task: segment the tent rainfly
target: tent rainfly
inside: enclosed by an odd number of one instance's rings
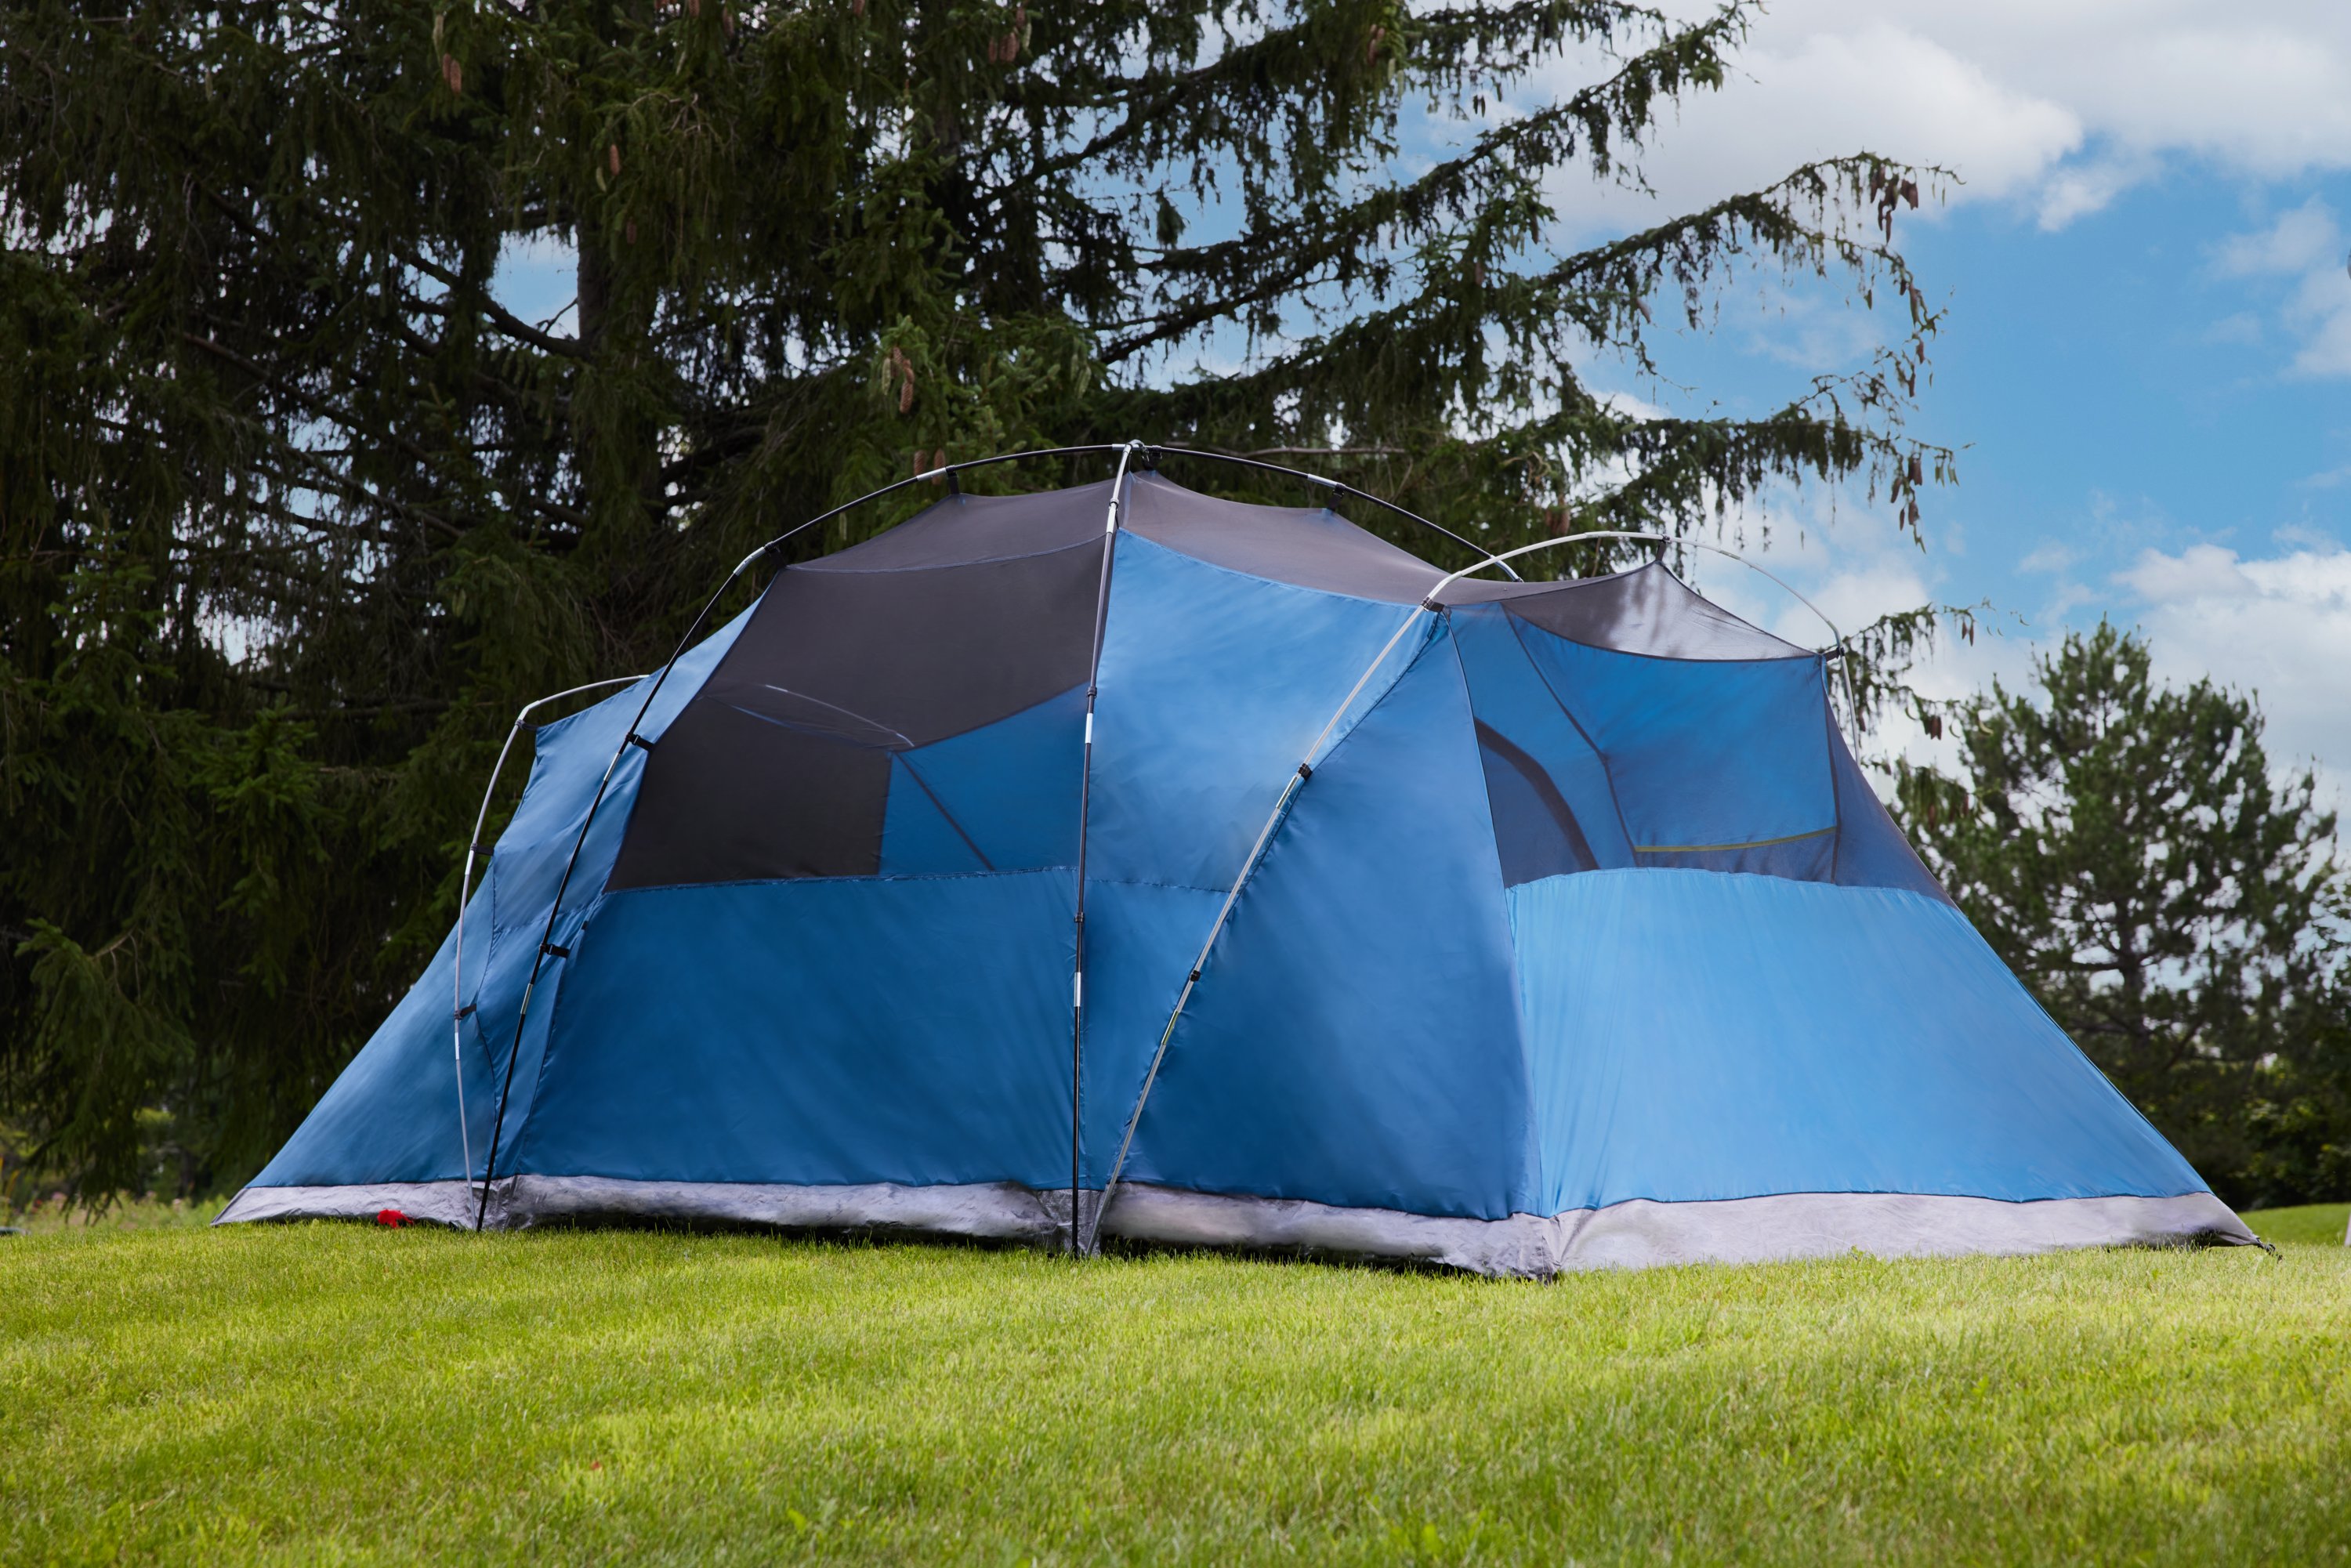
[[[1093,1249],[1103,1238],[1373,1255],[1527,1277],[1600,1266],[2253,1240],[2246,1228],[2035,1004],[1922,866],[1858,769],[1834,717],[1833,657],[1780,640],[1702,599],[1660,565],[1560,583],[1450,577],[1324,509],[1244,506],[1185,490],[1131,444],[1109,483],[1015,497],[956,492],[871,541],[778,572],[751,609],[629,688],[538,731],[528,786],[453,933],[415,987],[222,1220],[374,1215],[386,1207],[465,1228],[632,1220],[893,1229]]]

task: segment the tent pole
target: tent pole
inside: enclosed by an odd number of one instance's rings
[[[602,773],[559,882],[517,1011],[517,1025],[501,1088],[489,1145],[486,1151],[485,1176],[476,1217],[476,1231],[485,1228],[487,1205],[493,1187],[496,1159],[533,993],[552,949],[564,898],[593,821],[608,791],[611,779],[630,743],[652,744],[641,739],[638,729],[675,664],[698,635],[712,611],[737,578],[774,547],[766,544],[739,561],[698,613],[684,637],[660,670]]]
[[[1315,756],[1397,645],[1421,619],[1437,609],[1433,594],[1413,609],[1388,639],[1307,747],[1301,762],[1290,775],[1226,894],[1166,1023],[1127,1122],[1095,1218],[1095,1243],[1133,1144],[1136,1128],[1177,1023],[1200,978],[1211,948],[1228,919],[1242,889],[1290,809],[1296,793],[1311,776]]]
[[[539,706],[591,690],[632,683],[645,677],[633,675],[591,682],[531,701],[519,710],[504,740],[477,812],[461,876],[461,893],[453,964],[453,1056],[455,1071],[463,1163],[465,1183],[471,1187],[470,1138],[465,1107],[462,1060],[463,1021],[471,1009],[464,1002],[463,963],[465,920],[476,859],[489,850],[483,841],[483,831],[498,781],[517,735],[530,726],[529,715]]]
[[[1073,1258],[1086,1255],[1081,1204],[1081,1094],[1083,982],[1085,976],[1085,908],[1091,776],[1096,701],[1116,540],[1130,464],[1144,444],[1132,441],[1122,446],[1106,515],[1086,694],[1080,794],[1073,946],[1071,1126],[1071,1253]]]

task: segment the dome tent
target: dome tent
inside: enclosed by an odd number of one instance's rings
[[[1604,1265],[2252,1239],[2241,1222],[2043,1013],[1927,873],[1869,789],[1834,723],[1827,658],[1741,622],[1655,564],[1598,580],[1527,583],[1451,577],[1324,509],[1243,506],[1185,490],[1130,446],[1111,482],[1009,497],[954,494],[870,541],[778,571],[751,608],[652,677],[538,732],[530,780],[478,892],[419,983],[222,1220],[404,1213],[465,1226],[639,1219],[899,1229],[1092,1248],[1100,1239],[1330,1249],[1528,1276]]]

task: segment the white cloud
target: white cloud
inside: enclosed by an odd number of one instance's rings
[[[2293,369],[2299,374],[2314,377],[2351,376],[2351,272],[2336,267],[2307,275],[2287,313],[2289,319],[2302,325],[2309,335],[2293,362]]]
[[[1881,0],[1782,0],[1755,22],[1725,90],[1689,98],[1644,163],[1662,199],[1680,204],[1760,183],[1810,158],[1863,149],[1955,169],[1965,183],[1950,193],[1952,201],[2013,200],[2055,228],[2093,212],[2183,158],[2268,181],[2351,167],[2351,6],[2335,0],[2269,0],[2256,10],[2227,10],[2200,0],[1925,0],[1890,7]],[[1536,86],[1543,98],[1592,78],[1600,62],[1585,57]],[[1591,198],[1562,188],[1573,211],[1604,224],[1626,199]],[[1688,19],[1711,12],[1713,0],[1677,0],[1668,8]]]
[[[2283,324],[2302,343],[2290,366],[2296,374],[2311,377],[2351,376],[2351,275],[2345,267],[2346,235],[2330,207],[2315,195],[2261,229],[2224,238],[2215,252],[2215,267],[2225,276],[2255,279],[2293,277],[2294,281],[2278,309]]]
[[[2085,134],[2079,119],[2062,105],[1997,82],[1978,64],[1919,32],[1873,19],[1848,26],[1807,22],[1801,4],[1787,16],[1776,12],[1761,19],[1736,57],[1734,77],[1721,92],[1687,95],[1638,161],[1658,200],[1677,209],[1771,183],[1804,162],[1867,149],[1896,159],[1954,166],[1970,183],[1956,195],[2009,193],[2078,147]],[[1603,226],[1620,222],[1646,197],[1564,180],[1553,194],[1567,213]],[[1532,86],[1534,99],[1562,97],[1608,68],[1604,61],[1579,57]]]
[[[2055,166],[2041,183],[2035,203],[2038,225],[2048,232],[2062,229],[2078,218],[2101,211],[2129,187],[2147,178],[2156,165],[2151,159],[2105,157],[2076,164]]]
[[[2236,276],[2284,275],[2308,272],[2323,263],[2330,263],[2340,254],[2342,235],[2332,213],[2322,198],[2314,196],[2298,207],[2284,212],[2266,229],[2229,237],[2220,246],[2216,260],[2222,273]]]
[[[2204,334],[2204,340],[2210,343],[2242,346],[2256,346],[2263,340],[2264,330],[2261,319],[2257,314],[2250,311],[2238,311],[2212,323]]]
[[[2335,781],[2351,778],[2351,551],[2335,545],[2249,559],[2220,547],[2198,544],[2174,555],[2148,549],[2116,580],[2140,600],[2140,618],[2161,675],[2182,682],[2208,674],[2218,682],[2258,693],[2269,722],[2268,747],[2273,762],[2285,767],[2315,758]]]

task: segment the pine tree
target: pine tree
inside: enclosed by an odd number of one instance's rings
[[[1127,437],[1242,453],[1320,453],[1312,466],[1420,510],[1483,547],[1623,527],[1690,534],[1774,484],[1865,484],[1915,533],[1917,490],[1949,457],[1903,433],[1934,318],[1892,241],[1921,172],[1857,153],[1591,247],[1566,245],[1549,193],[1562,180],[1635,182],[1643,138],[1686,96],[1723,88],[1750,7],[1683,25],[1613,0],[1533,0],[1412,11],[1393,0],[944,5],[926,0],[475,0],[454,4],[7,0],[0,35],[0,1109],[94,1190],[141,1180],[140,1113],[165,1109],[190,1168],[228,1177],[256,1162],[362,1041],[452,917],[474,796],[517,706],[549,690],[655,664],[730,562],[793,522],[947,456]],[[1639,417],[1593,386],[1589,366],[1649,367],[1654,334],[1703,327],[1726,281],[1758,266],[1890,302],[1891,347],[1763,417]],[[529,241],[577,256],[575,307],[550,322],[517,319],[490,288],[503,255]],[[1170,465],[1196,488],[1295,502],[1284,480]],[[799,545],[829,549],[906,515],[914,497],[853,511]],[[1037,463],[975,474],[974,486],[1032,486],[1099,475]],[[1535,75],[1568,57],[1600,62],[1587,85],[1551,101]],[[1475,559],[1434,535],[1397,535],[1450,567]],[[1434,124],[1459,143],[1433,162],[1407,157]],[[1596,544],[1551,564],[1589,571],[1616,557]]]
[[[2070,1035],[2226,1197],[2295,1200],[2351,1172],[2351,1125],[2345,1118],[2342,919],[2346,882],[2335,855],[2335,817],[2316,808],[2314,773],[2274,782],[2256,701],[2199,680],[2179,688],[2157,684],[2146,643],[2104,622],[2034,661],[2032,691],[2012,692],[1999,684],[1935,721],[1954,726],[1964,765],[1959,779],[1911,764],[1897,764],[1897,793],[1910,832],[1962,909]]]

